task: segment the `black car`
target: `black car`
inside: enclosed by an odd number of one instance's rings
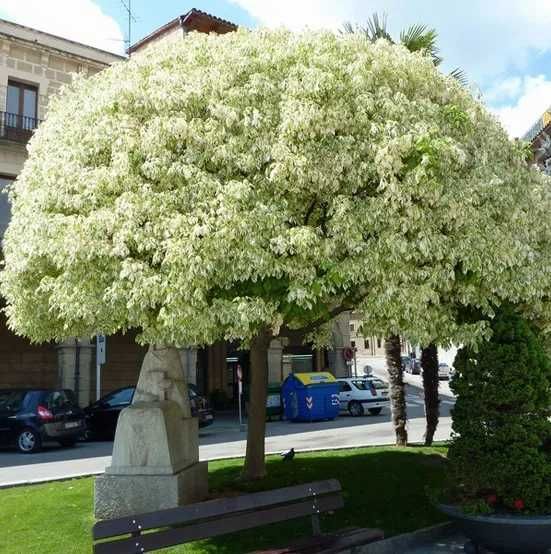
[[[55,441],[64,446],[74,446],[79,437],[84,433],[85,428],[84,413],[79,407],[71,390],[36,389],[0,389],[0,446],[16,446],[21,453],[33,453],[39,451],[45,441]]]
[[[87,439],[103,438],[111,440],[114,438],[117,423],[120,412],[131,404],[136,387],[130,386],[118,389],[106,395],[90,405],[85,409],[86,419],[86,431],[85,435]],[[214,419],[213,412],[208,407],[205,399],[200,396],[193,385],[188,385],[192,415],[198,418],[199,427],[205,427],[213,423]]]

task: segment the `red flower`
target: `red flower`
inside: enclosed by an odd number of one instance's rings
[[[491,494],[487,496],[486,500],[489,505],[495,505],[497,502],[497,497],[495,494]]]
[[[524,501],[521,499],[516,499],[515,501],[514,499],[513,505],[516,510],[523,510],[525,506]]]

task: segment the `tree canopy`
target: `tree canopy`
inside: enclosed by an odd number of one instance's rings
[[[221,36],[192,33],[177,43],[155,46],[88,79],[79,78],[51,103],[48,116],[31,141],[28,160],[11,193],[12,217],[4,242],[5,267],[0,280],[10,327],[36,341],[138,328],[143,343],[204,344],[221,338],[250,340],[262,328],[298,327],[327,320],[340,310],[359,308],[372,329],[410,333],[418,339],[446,336],[464,342],[483,333],[483,323],[457,325],[457,306],[472,306],[486,313],[501,298],[537,300],[548,290],[548,232],[541,220],[548,205],[544,179],[526,166],[522,146],[511,142],[494,118],[453,79],[438,72],[430,58],[382,40],[372,43],[360,34],[336,35],[324,32],[242,31]]]

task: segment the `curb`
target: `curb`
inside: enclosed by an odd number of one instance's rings
[[[399,535],[363,546],[357,547],[356,554],[400,554],[410,549],[423,546],[437,541],[452,534],[455,530],[454,524],[450,522],[446,522],[440,524]]]
[[[104,471],[96,471],[94,472],[77,473],[73,474],[65,475],[61,477],[43,478],[12,482],[0,484],[0,490],[19,487],[28,486],[51,483],[60,482],[89,477],[100,475],[104,473]]]

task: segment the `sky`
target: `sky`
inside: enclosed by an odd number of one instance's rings
[[[175,17],[196,8],[249,28],[285,26],[297,31],[306,28],[341,29],[344,22],[363,24],[373,12],[387,13],[391,35],[398,36],[401,29],[413,24],[422,23],[434,28],[438,31],[444,72],[459,66],[465,71],[475,91],[481,93],[483,101],[498,117],[511,136],[522,136],[551,104],[551,0],[263,0],[0,0],[0,17],[110,51],[123,53],[128,39],[128,16],[123,3],[132,7],[133,17],[130,41],[134,42]]]

